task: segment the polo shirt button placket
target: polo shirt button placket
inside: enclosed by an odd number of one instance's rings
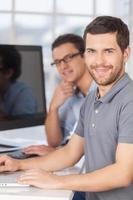
[[[97,115],[99,111],[96,109],[95,112]]]
[[[92,127],[95,128],[95,124],[93,123],[92,122]]]

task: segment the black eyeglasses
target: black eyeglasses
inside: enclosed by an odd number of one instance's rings
[[[53,65],[60,66],[61,64],[61,62],[67,63],[71,61],[72,61],[73,58],[77,56],[83,54],[80,52],[76,52],[78,53],[74,53],[66,55],[65,57],[59,60],[55,60],[52,64],[51,62],[51,66],[55,66]]]

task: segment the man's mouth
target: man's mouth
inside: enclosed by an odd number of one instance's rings
[[[95,72],[97,74],[100,76],[102,76],[102,77],[106,75],[112,68],[112,66],[107,66],[105,67],[94,67],[92,68]]]
[[[74,72],[71,70],[65,70],[67,71],[63,71],[63,75],[66,76],[68,76],[72,74]]]

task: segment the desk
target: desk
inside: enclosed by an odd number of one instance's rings
[[[20,147],[32,145],[41,144],[47,144],[45,130],[44,126],[36,126],[32,127],[23,128],[8,130],[0,131],[0,141],[6,142],[4,143],[6,144],[20,146]]]
[[[32,187],[28,187],[30,188],[0,188],[0,200],[32,200],[69,200],[71,197],[72,193],[71,191],[59,190],[48,190],[40,189]]]
[[[73,194],[72,191],[68,190],[48,190],[36,188],[31,186],[27,187],[23,187],[25,186],[21,187],[0,187],[0,200],[37,200],[69,200],[71,199]],[[74,173],[77,173],[79,169],[78,167],[71,167],[73,168],[69,168],[62,171],[56,172],[57,175],[66,175]],[[8,173],[10,174],[6,175],[6,179],[8,176],[8,180],[12,177],[15,181],[17,177],[20,176],[21,172],[14,172],[12,173]],[[0,177],[3,181],[3,174],[2,177]]]
[[[11,188],[7,187],[8,188],[5,187],[1,188],[0,189],[0,200],[44,200],[70,200],[72,195],[72,191],[60,190],[48,190],[40,189],[33,187],[25,187],[27,188],[20,187],[22,188],[15,187]],[[25,141],[24,138],[29,139],[29,144],[38,144],[40,140],[43,141],[44,144],[46,144],[46,138],[44,132],[44,128],[43,126],[39,126],[37,127],[27,128],[15,130],[1,131],[0,132],[0,138],[10,139],[10,140],[15,142],[20,143]],[[73,169],[75,170],[75,168],[70,168],[71,169],[67,169],[62,173],[66,174],[73,173]],[[76,169],[78,172],[78,168],[76,168]],[[15,141],[14,139],[15,137]]]

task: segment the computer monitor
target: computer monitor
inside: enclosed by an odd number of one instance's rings
[[[22,90],[23,88],[23,82],[24,84],[24,88],[27,87],[31,93],[26,92],[30,97],[30,99],[32,95],[36,103],[35,107],[36,107],[35,111],[33,112],[26,113],[14,114],[7,113],[7,116],[2,119],[0,119],[0,130],[16,129],[17,128],[27,127],[44,124],[45,119],[46,115],[46,108],[45,87],[44,73],[42,53],[42,48],[41,46],[21,45],[5,45],[9,47],[14,47],[19,52],[21,59],[21,74],[17,80],[20,84],[21,85],[22,83]],[[26,95],[24,100],[26,105],[26,101],[31,106],[31,102],[26,99]],[[15,87],[12,90],[13,94],[15,91],[17,94]],[[21,102],[20,106],[24,106],[24,103]],[[0,49],[2,48],[3,44],[0,44]],[[1,72],[1,67],[0,69],[0,74]]]

